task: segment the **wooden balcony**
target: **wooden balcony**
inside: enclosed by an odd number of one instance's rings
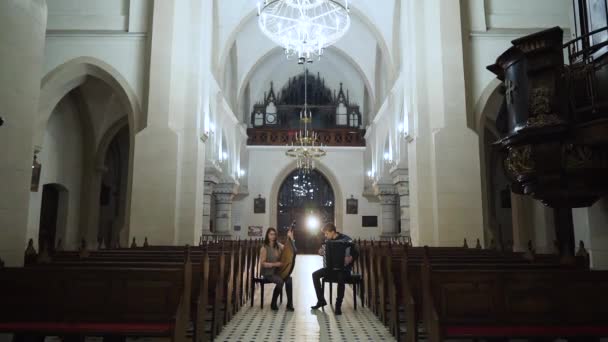
[[[316,129],[314,130],[319,136],[320,143],[326,146],[337,146],[362,147],[366,146],[364,137],[365,133],[365,129],[339,128],[333,128],[331,129]],[[280,146],[289,145],[295,142],[295,137],[297,130],[265,128],[247,128],[248,139],[247,144],[251,146]]]

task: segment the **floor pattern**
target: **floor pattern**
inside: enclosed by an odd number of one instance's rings
[[[322,267],[322,261],[319,256],[309,255],[298,255],[293,275],[295,312],[289,312],[285,310],[286,299],[285,294],[279,311],[275,312],[270,310],[270,302],[274,285],[265,285],[264,307],[260,309],[260,288],[256,289],[255,302],[253,307],[245,306],[222,331],[215,341],[240,341],[244,342],[257,341],[395,341],[389,331],[376,317],[373,313],[366,308],[362,308],[359,302],[356,311],[354,310],[351,287],[347,286],[341,316],[334,316],[333,305],[327,306],[322,310],[313,311],[309,308],[316,303],[316,299],[311,276],[312,272]],[[326,287],[325,299],[329,301],[329,289]],[[334,302],[337,288],[334,284]]]

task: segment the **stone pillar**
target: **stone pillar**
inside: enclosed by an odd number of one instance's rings
[[[415,106],[411,112],[415,114],[414,139],[408,146],[411,211],[412,224],[411,229],[413,245],[446,246],[461,246],[464,238],[468,241],[484,240],[480,174],[479,137],[470,127],[473,119],[467,106],[465,76],[465,61],[462,42],[469,32],[463,32],[460,1],[415,1],[411,18],[415,31],[413,42],[415,54],[411,59],[415,71],[416,83],[413,93]],[[425,16],[416,16],[415,13],[425,13]]]
[[[511,243],[513,246],[513,251],[518,252],[527,251],[527,243],[534,238],[528,224],[530,214],[527,209],[526,200],[531,200],[523,195],[519,195],[512,192],[511,195],[512,217],[513,235],[513,241],[503,241],[504,247],[509,250]]]
[[[409,186],[409,174],[408,169],[404,168],[400,168],[395,170],[391,173],[393,177],[394,184],[396,188],[398,196],[400,197],[399,206],[400,206],[399,211],[400,215],[399,218],[401,222],[401,235],[404,236],[411,237],[410,232],[410,209]]]
[[[29,238],[37,240],[37,236],[28,236],[27,232],[33,157],[34,153],[33,141],[35,122],[37,117],[44,58],[45,35],[47,18],[46,0],[2,0],[0,6],[0,116],[6,121],[0,128],[0,145],[2,149],[0,160],[0,246],[0,256],[5,262],[6,266],[19,266],[23,264],[23,254]],[[41,185],[38,191],[43,191]]]
[[[393,237],[398,235],[397,228],[397,217],[395,207],[397,199],[397,195],[395,187],[393,184],[377,184],[375,187],[375,192],[380,201],[381,207],[381,220],[380,225],[381,233],[381,237]]]
[[[215,186],[213,193],[216,198],[216,233],[223,235],[228,234],[232,235],[232,205],[234,197],[237,193],[236,184],[232,183],[220,183]]]
[[[176,18],[176,0],[154,1],[152,24],[147,124],[146,128],[136,135],[134,149],[133,176],[129,241],[134,237],[141,242],[146,236],[153,245],[174,245],[177,241],[180,204],[179,200],[181,183],[179,137],[176,124],[182,112],[173,108],[180,102],[171,86],[177,84],[172,79],[180,75],[173,69],[181,67],[174,50]],[[191,165],[182,165],[183,168]]]

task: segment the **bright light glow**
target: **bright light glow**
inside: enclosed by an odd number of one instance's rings
[[[311,215],[308,216],[306,220],[306,227],[311,231],[317,231],[320,227],[320,222],[319,218],[311,214]]]
[[[398,131],[401,133],[404,133],[404,127],[403,123],[399,123],[398,127]]]
[[[228,153],[226,152],[222,152],[222,160],[227,160],[228,158]]]
[[[244,171],[246,170],[240,169],[239,173],[240,177],[241,177],[245,176],[246,172]]]
[[[311,56],[322,54],[324,48],[336,43],[348,30],[351,24],[347,0],[267,0],[258,12],[259,18],[258,23],[262,32],[277,44],[284,47],[287,56],[297,56],[299,63],[312,62]]]
[[[390,157],[390,153],[389,152],[385,152],[384,155],[384,160],[388,160],[387,161],[391,159]]]

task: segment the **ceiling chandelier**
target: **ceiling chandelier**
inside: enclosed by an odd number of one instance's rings
[[[300,128],[298,132],[296,132],[295,138],[290,147],[286,152],[286,155],[296,159],[297,168],[305,173],[309,172],[315,168],[315,160],[326,155],[326,152],[323,148],[322,144],[320,144],[318,134],[308,127],[310,123],[312,127],[312,113],[307,106],[307,77],[308,71],[305,67],[304,76],[304,105],[302,110],[300,113]]]
[[[337,42],[348,30],[350,26],[350,21],[348,0],[264,0],[263,3],[258,2],[259,25],[263,33],[276,43],[284,48],[287,57],[297,56],[299,64],[312,63],[315,56],[320,58],[325,48]]]

